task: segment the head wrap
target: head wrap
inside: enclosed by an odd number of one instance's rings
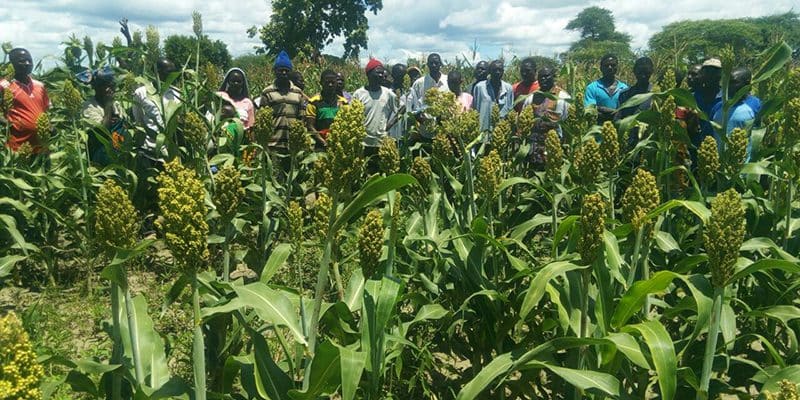
[[[285,50],[282,50],[277,57],[275,61],[274,68],[281,68],[293,69],[293,66],[291,61],[288,55]]]
[[[371,58],[367,64],[365,70],[366,73],[368,74],[373,70],[378,67],[382,67],[383,65],[380,61],[374,58]]]
[[[225,92],[227,95],[228,87],[228,80],[231,73],[235,72],[239,72],[242,76],[244,81],[243,94],[245,98],[250,98],[249,91],[249,87],[246,75],[244,71],[239,68],[235,67],[230,69],[226,72],[222,83],[220,87],[219,92]]]

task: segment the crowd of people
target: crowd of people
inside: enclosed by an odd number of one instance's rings
[[[225,75],[217,94],[221,102],[220,115],[231,120],[226,126],[228,151],[238,155],[255,123],[256,110],[263,107],[272,107],[274,135],[266,141],[269,151],[286,154],[290,127],[294,121],[303,121],[318,151],[324,151],[331,125],[340,108],[353,101],[364,104],[366,137],[363,142],[366,156],[374,155],[385,137],[400,140],[414,124],[414,141],[429,142],[433,136],[423,123],[431,118],[427,112],[426,94],[432,89],[453,93],[460,112],[476,110],[481,131],[492,132],[492,108],[498,107],[500,118],[504,118],[513,110],[520,112],[530,106],[536,118],[532,131],[516,133],[529,140],[531,165],[542,166],[545,157],[543,141],[546,132],[554,128],[561,135],[561,123],[567,118],[572,96],[556,84],[556,72],[549,66],[537,66],[534,58],[526,58],[519,63],[520,81],[513,84],[504,80],[504,61],[478,62],[474,69],[474,81],[465,89],[464,77],[458,69],[443,74],[441,55],[433,53],[428,56],[424,76],[418,68],[396,63],[388,69],[378,59],[370,59],[364,69],[368,83],[350,93],[344,89],[344,75],[330,69],[323,70],[319,75],[320,93],[306,96],[304,76],[296,71],[289,56],[282,50],[273,64],[274,82],[258,93],[251,92],[245,72],[239,68],[231,68]],[[115,99],[116,85],[112,69],[107,67],[91,73],[87,80],[95,94],[83,104],[82,118],[93,126],[102,126],[115,135],[125,133],[125,124],[136,124],[146,133],[137,150],[143,161],[152,167],[163,159],[156,141],[157,133],[164,128],[163,112],[170,107],[177,107],[182,100],[180,91],[172,85],[164,91],[159,102],[145,84],[133,92],[133,107],[129,110],[122,109]],[[722,66],[719,59],[711,58],[699,65],[690,66],[687,73],[687,82],[697,104],[697,109],[678,108],[676,116],[686,127],[696,149],[707,135],[722,143],[721,135],[753,124],[762,105],[759,98],[743,92],[739,101],[726,112],[722,104],[721,83]],[[9,90],[14,100],[4,116],[11,126],[6,146],[15,151],[27,142],[36,154],[46,150],[36,134],[36,122],[39,115],[47,111],[50,103],[45,85],[31,77],[33,62],[30,52],[18,47],[8,54],[14,70],[14,79],[0,81],[0,94]],[[647,57],[638,58],[632,67],[636,81],[630,85],[618,79],[619,58],[609,54],[600,59],[601,76],[586,86],[583,98],[584,107],[597,110],[597,124],[623,119],[651,107],[650,101],[637,102],[632,107],[625,104],[635,96],[652,91],[653,62]],[[116,138],[90,134],[90,159],[101,164],[107,162],[104,142],[115,142]],[[746,68],[736,68],[731,72],[729,92],[732,96],[750,83],[751,75]],[[162,57],[155,65],[159,83],[165,83],[178,69],[172,61]],[[638,130],[632,129],[628,143],[631,148],[641,139]],[[492,141],[488,133],[485,141]]]

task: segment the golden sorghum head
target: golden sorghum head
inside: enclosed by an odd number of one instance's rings
[[[619,158],[620,148],[618,134],[616,129],[612,122],[608,121],[605,121],[602,127],[601,132],[602,141],[600,145],[600,150],[602,157],[604,166],[607,171],[611,171],[616,167],[619,162]]]
[[[585,263],[589,264],[593,263],[599,254],[602,247],[606,210],[606,205],[601,195],[597,193],[584,195],[580,216],[581,230],[581,234],[578,245],[578,249],[582,259]]]
[[[306,125],[302,120],[295,120],[290,123],[290,127],[288,137],[288,145],[289,153],[295,155],[311,151],[313,144],[313,140],[308,133]]]
[[[387,136],[382,139],[378,152],[379,167],[381,171],[388,175],[394,174],[398,172],[400,167],[400,157],[398,148],[395,139]]]
[[[733,48],[730,44],[726,44],[720,51],[719,57],[722,64],[723,68],[729,68],[729,70],[733,68],[736,56]]]
[[[80,112],[83,101],[81,93],[70,80],[66,80],[61,94],[61,104],[67,112],[70,117],[76,117]]]
[[[455,96],[452,92],[439,90],[440,89],[434,87],[428,90],[425,95],[425,101],[428,106],[426,113],[437,120],[443,122],[452,119],[458,113],[459,107]]]
[[[798,394],[798,388],[797,384],[785,379],[779,382],[780,387],[780,391],[777,393],[773,393],[769,391],[766,391],[765,394],[767,400],[800,400],[800,394]]]
[[[800,140],[800,95],[797,97],[792,99],[785,103],[784,108],[784,122],[782,126],[783,130],[782,141],[785,145],[792,146]]]
[[[331,183],[328,188],[333,193],[347,193],[352,184],[358,181],[364,170],[366,160],[363,156],[363,149],[362,142],[366,136],[364,105],[355,99],[353,102],[340,108],[331,126],[327,142],[327,158],[331,176]]]
[[[676,76],[674,68],[666,68],[666,70],[659,81],[659,85],[662,90],[668,90],[674,88],[676,84]]]
[[[424,158],[418,155],[412,162],[409,172],[418,182],[419,185],[427,192],[429,186],[432,180],[433,176],[432,170],[430,165],[428,161]]]
[[[208,225],[206,221],[205,196],[205,188],[193,170],[184,167],[177,159],[164,164],[165,170],[156,178],[159,184],[158,193],[159,206],[161,215],[155,224],[160,231],[178,266],[185,271],[189,272],[196,271],[208,258],[209,254],[207,246]]]
[[[2,101],[0,104],[0,111],[2,111],[3,115],[6,115],[13,106],[14,96],[12,90],[4,90],[3,93]]]
[[[656,103],[656,107],[659,112],[658,126],[656,128],[664,138],[671,139],[675,137],[674,128],[675,111],[677,107],[675,100],[673,96],[669,96],[661,101]]]
[[[372,277],[378,270],[384,242],[384,235],[383,214],[378,210],[371,210],[366,216],[359,231],[358,241],[359,259],[360,264],[363,273],[366,278]]]
[[[453,150],[453,146],[448,135],[443,132],[439,132],[434,137],[432,141],[432,157],[436,159],[446,166],[452,166],[455,162],[455,154]]]
[[[626,220],[632,224],[634,230],[638,231],[643,224],[645,216],[656,208],[660,202],[660,194],[657,186],[655,177],[648,171],[640,168],[637,171],[630,185],[625,192],[622,198],[622,204],[623,214]]]
[[[46,147],[50,141],[52,137],[53,127],[48,113],[44,112],[37,117],[36,124],[36,132],[40,142]]]
[[[449,125],[445,125],[446,132],[460,138],[465,142],[470,142],[479,136],[480,130],[479,113],[475,110],[471,110],[465,113],[462,113],[452,120],[453,124]]]
[[[332,179],[331,171],[329,167],[329,162],[328,158],[323,155],[316,160],[313,165],[313,175],[315,183],[320,186],[328,188],[330,187]]]
[[[735,128],[731,132],[728,138],[729,140],[727,151],[728,153],[726,159],[726,173],[732,176],[738,173],[746,160],[748,140],[748,133],[746,130],[739,128]]]
[[[299,251],[299,247],[303,240],[303,209],[297,201],[290,201],[287,211],[289,230],[289,234],[290,240],[295,247],[295,251]]]
[[[717,174],[720,170],[720,162],[718,149],[716,140],[710,136],[706,136],[698,150],[698,173],[701,180],[707,185],[712,185],[716,178]]]
[[[513,109],[507,114],[506,118],[509,122],[511,129],[512,132],[516,132],[519,117],[519,113],[515,110]]]
[[[203,26],[202,17],[201,13],[197,11],[193,11],[192,14],[193,25],[192,26],[194,34],[198,37],[202,36],[203,30]]]
[[[23,142],[18,148],[16,152],[17,157],[21,160],[23,161],[27,161],[33,154],[33,148],[29,142]]]
[[[185,114],[182,127],[184,136],[187,141],[196,152],[204,153],[206,146],[208,134],[208,128],[203,118],[197,112],[190,111]]]
[[[254,124],[253,127],[253,134],[257,143],[266,148],[268,142],[270,141],[274,134],[274,128],[273,109],[269,106],[260,108],[256,111]]]
[[[110,256],[116,248],[130,249],[137,243],[140,227],[138,215],[126,191],[122,188],[112,179],[107,179],[99,189],[95,209],[95,237],[100,248]]]
[[[494,198],[497,193],[499,187],[502,180],[502,161],[496,149],[492,149],[490,153],[479,160],[476,184],[476,191],[480,194],[488,199]]]
[[[229,165],[221,168],[215,176],[214,194],[212,200],[223,220],[229,220],[235,216],[239,205],[244,197],[245,192],[242,186],[240,172],[234,167]]]
[[[491,115],[491,127],[492,127],[496,126],[500,119],[500,110],[499,105],[495,104],[492,106]]]
[[[741,202],[741,195],[732,188],[716,196],[711,205],[711,216],[703,230],[703,237],[706,250],[708,255],[713,284],[718,287],[723,287],[733,274],[735,266],[744,237],[746,225],[745,220],[745,212]]]
[[[331,208],[332,208],[332,198],[325,193],[318,193],[316,200],[314,203],[313,214],[313,222],[320,241],[324,241],[325,239],[328,228]]]
[[[579,176],[583,183],[587,184],[596,182],[601,171],[602,161],[600,149],[594,137],[591,137],[583,143],[575,153],[574,164]]]
[[[210,62],[206,62],[205,64],[201,66],[201,75],[205,83],[205,87],[209,92],[213,92],[218,90],[221,84],[221,71],[217,66]]]
[[[519,114],[517,121],[517,132],[525,138],[530,134],[533,128],[535,121],[535,117],[534,110],[533,106],[525,106]]]
[[[561,147],[561,142],[556,130],[549,130],[545,136],[545,168],[547,177],[552,180],[558,180],[560,176],[561,170],[563,163],[563,151]]]
[[[44,369],[37,361],[37,356],[33,350],[29,338],[16,314],[12,311],[0,318],[0,399],[30,400],[41,399],[40,383],[44,375]]]
[[[510,137],[512,133],[512,128],[509,119],[503,119],[495,125],[492,132],[491,143],[493,148],[503,152],[507,146],[509,142]]]

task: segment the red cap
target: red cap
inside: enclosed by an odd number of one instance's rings
[[[374,69],[378,67],[383,65],[380,61],[374,58],[371,58],[367,64],[365,70],[367,74]]]

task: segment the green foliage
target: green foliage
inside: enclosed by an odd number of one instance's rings
[[[618,32],[611,11],[597,6],[593,6],[584,9],[566,25],[566,29],[580,31],[581,39],[571,45],[570,49],[566,54],[566,58],[578,62],[597,63],[603,55],[609,53],[614,54],[622,60],[630,60],[633,56],[630,46],[631,38],[629,34]]]
[[[185,35],[170,35],[165,40],[163,44],[163,48],[165,56],[177,64],[183,65],[185,62],[191,68],[195,67],[197,60],[197,37]],[[200,37],[200,65],[210,63],[223,70],[227,70],[232,65],[232,58],[226,44],[219,40],[212,40],[205,34]]]

